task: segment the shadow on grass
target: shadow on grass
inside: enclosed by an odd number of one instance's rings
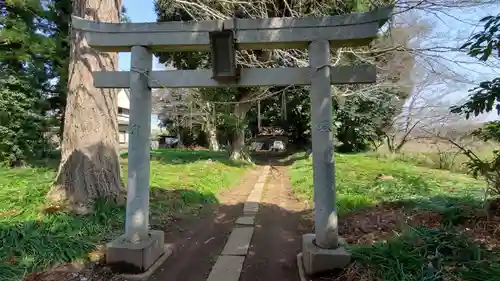
[[[421,226],[407,229],[390,239],[385,243],[377,243],[373,245],[351,246],[350,249],[353,254],[354,260],[362,264],[371,265],[372,274],[383,280],[393,281],[406,280],[434,280],[438,281],[453,280],[486,280],[490,281],[497,280],[500,273],[500,253],[499,249],[489,250],[477,244],[461,232],[455,229],[432,228]]]
[[[177,149],[159,149],[151,151],[151,158],[165,164],[177,164],[179,165],[201,161],[215,161],[220,162],[225,165],[236,167],[241,167],[247,165],[247,163],[240,161],[231,161],[225,151],[217,152],[199,150]],[[307,159],[308,155],[305,151],[297,150],[290,150],[292,151],[280,152],[252,152],[251,155],[252,160],[258,165],[266,165],[271,164],[275,166],[287,166],[291,165],[296,161]],[[28,163],[31,167],[40,168],[45,168],[57,170],[60,162],[60,154],[58,154],[53,157],[40,160],[33,160]],[[128,156],[128,152],[126,151],[120,151],[119,155],[121,159],[126,159]]]
[[[125,208],[98,202],[96,206],[96,210],[92,215],[80,216],[62,212],[56,212],[48,214],[44,214],[40,211],[39,219],[23,220],[22,215],[12,216],[7,220],[0,220],[0,239],[2,243],[0,247],[0,281],[22,280],[23,275],[44,270],[52,266],[69,262],[76,260],[87,259],[90,252],[96,251],[97,246],[118,236],[123,232]],[[157,226],[167,225],[175,218],[182,215],[197,214],[203,206],[218,203],[217,199],[214,194],[208,193],[203,194],[194,190],[185,189],[167,190],[154,187],[151,191],[151,224]]]
[[[348,243],[347,247],[353,255],[353,263],[349,268],[318,276],[312,280],[383,280],[394,281],[407,280],[412,281],[431,280],[435,281],[456,280],[495,280],[500,273],[500,240],[497,236],[498,221],[489,221],[484,214],[481,201],[472,197],[457,197],[442,195],[428,198],[410,199],[382,202],[378,204],[360,204],[351,212],[343,212],[339,219],[339,233]],[[339,205],[343,204],[339,198]]]
[[[437,195],[429,197],[420,197],[411,199],[389,200],[383,200],[376,202],[369,200],[359,200],[355,201],[348,197],[338,197],[337,202],[338,210],[340,218],[355,214],[361,214],[370,217],[369,213],[376,209],[391,210],[399,210],[405,212],[434,212],[442,215],[440,224],[444,225],[460,223],[469,218],[475,216],[481,216],[485,215],[482,201],[479,197],[469,196],[459,196]]]
[[[31,163],[44,169],[13,170],[5,175],[4,182],[0,182],[0,187],[5,187],[2,198],[4,202],[0,207],[0,281],[20,280],[27,273],[41,271],[54,265],[74,260],[87,258],[87,254],[94,250],[96,246],[117,236],[123,232],[125,207],[113,207],[100,201],[96,206],[96,212],[87,216],[81,216],[60,212],[44,213],[41,206],[44,202],[43,198],[53,181],[58,164],[51,160]],[[182,189],[174,188],[170,189],[156,188],[152,183],[151,192],[151,225],[160,228],[174,221],[180,216],[198,214],[206,206],[217,204],[217,198],[210,190]],[[224,153],[214,153],[198,151],[160,150],[151,152],[158,160],[165,163],[180,164],[203,160],[221,161],[228,165],[237,166],[244,165],[244,163],[234,163],[228,160]],[[78,163],[87,168],[87,175],[92,176],[101,175],[96,171],[103,165],[97,160],[99,155],[116,155],[109,149],[100,144],[86,149],[94,155],[90,157],[80,151],[76,151],[71,157],[73,163]],[[82,180],[80,176],[82,169],[71,169],[67,179],[78,186],[76,179]],[[12,190],[13,198],[8,200],[10,190]],[[219,188],[222,181],[216,181]],[[43,170],[43,177],[38,173]],[[164,187],[163,178],[160,183]]]
[[[198,150],[176,149],[160,149],[151,151],[151,158],[165,164],[180,165],[184,164],[197,162],[202,161],[215,161],[220,162],[227,166],[240,167],[247,165],[247,163],[238,161],[234,161],[230,160],[226,152],[218,152]],[[128,154],[127,152],[123,152],[120,156],[122,158],[127,158]]]
[[[500,273],[500,255],[495,245],[490,251],[480,241],[497,239],[493,224],[481,229],[483,237],[477,237],[465,229],[476,229],[477,222],[476,217],[481,202],[474,197],[440,195],[428,198],[404,199],[374,205],[372,201],[364,200],[354,201],[342,196],[338,198],[341,214],[338,232],[351,244],[349,248],[354,256],[355,265],[364,266],[355,272],[356,276],[373,275],[365,280],[404,280],[415,281],[426,280],[443,281],[459,277],[465,280],[496,280]],[[96,246],[117,236],[123,231],[124,209],[119,207],[111,207],[101,203],[94,214],[84,217],[61,213],[48,214],[37,219],[23,220],[21,215],[12,217],[8,220],[0,220],[0,281],[18,280],[27,272],[39,271],[52,265],[86,257]],[[242,215],[243,204],[221,205],[213,193],[189,190],[151,188],[151,228],[165,229],[167,242],[172,243],[179,249],[165,264],[163,270],[156,273],[156,280],[165,280],[174,276],[179,280],[204,280],[215,262],[214,257],[220,254],[237,218]],[[312,209],[298,212],[275,205],[261,203],[252,240],[252,247],[245,263],[253,266],[246,267],[241,280],[293,280],[296,276],[295,255],[301,251],[301,235],[313,231],[313,218]],[[350,278],[348,270],[331,274],[331,280],[363,280]],[[217,211],[203,212],[203,206],[217,205]],[[314,280],[330,280],[324,275]],[[428,258],[438,255],[437,259]]]
[[[399,280],[417,281],[428,280],[442,281],[447,280],[495,280],[500,272],[500,252],[497,248],[489,249],[464,232],[472,218],[472,214],[464,221],[452,224],[440,212],[438,217],[443,219],[436,227],[436,222],[422,215],[424,211],[413,208],[423,202],[410,202],[385,202],[379,206],[365,206],[365,212],[370,210],[374,213],[356,214],[347,214],[340,219],[340,234],[352,242],[347,246],[353,255],[354,261],[348,269],[314,276],[312,280]],[[302,234],[313,232],[313,210],[294,211],[275,205],[261,202],[252,239],[252,245],[245,260],[244,271],[239,280],[295,280],[297,273],[295,258],[301,250]],[[243,204],[220,206],[219,210],[210,217],[198,220],[185,231],[170,236],[167,240],[182,249],[173,256],[153,278],[160,280],[169,276],[176,276],[175,280],[203,280],[208,274],[215,263],[216,257],[222,250],[237,217],[242,215]],[[428,202],[443,201],[465,203],[456,198],[431,198]],[[399,215],[393,223],[387,221],[387,216],[383,216],[382,212]],[[414,221],[405,221],[406,216],[416,216]],[[373,240],[361,239],[370,235]],[[191,270],[195,264],[198,271]],[[378,208],[381,212],[375,212],[373,208]],[[408,210],[399,210],[402,206]],[[363,221],[358,218],[367,219]]]
[[[274,152],[270,151],[254,152],[251,153],[252,160],[258,165],[288,166],[291,165],[296,161],[307,159],[309,158],[307,153],[305,151],[297,150],[289,150],[284,152]]]
[[[27,165],[34,168],[44,168],[52,170],[57,171],[60,161],[60,155],[56,156],[58,157],[53,157],[42,159],[35,160],[31,160],[27,162]]]

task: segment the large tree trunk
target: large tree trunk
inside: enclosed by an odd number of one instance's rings
[[[240,128],[238,128],[235,132],[232,140],[230,158],[232,160],[239,160],[243,158],[243,150],[245,146],[244,139],[245,141],[245,133],[244,129]]]
[[[239,160],[243,158],[243,151],[245,147],[245,119],[246,115],[250,108],[251,104],[249,103],[240,103],[235,106],[234,114],[237,119],[237,125],[234,132],[232,139],[230,155],[230,160]],[[244,97],[239,100],[244,101],[248,99],[250,93],[247,93]]]
[[[212,123],[214,122],[209,121],[208,120],[206,124],[207,136],[207,140],[209,144],[209,147],[210,151],[219,151],[219,145],[217,137],[217,132],[215,124]]]
[[[64,131],[61,148],[61,161],[55,184],[48,194],[48,199],[68,207],[74,212],[89,212],[93,203],[96,198],[104,198],[116,201],[123,202],[124,196],[120,174],[118,147],[117,100],[117,91],[110,89],[97,89],[93,87],[92,71],[116,71],[118,67],[118,55],[98,52],[90,48],[79,30],[72,30],[71,35],[68,95],[65,113]],[[86,19],[114,23],[120,22],[121,0],[73,0],[73,14]]]
[[[205,125],[206,129],[207,141],[208,142],[210,151],[219,151],[219,145],[217,137],[217,135],[216,116],[211,114],[208,114],[205,118]],[[206,105],[206,109],[210,112],[215,109],[207,101]]]

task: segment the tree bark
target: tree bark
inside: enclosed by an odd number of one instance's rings
[[[215,115],[211,114],[208,114],[204,119],[208,145],[209,143],[209,150],[212,151],[219,151],[219,145],[217,137],[217,132],[216,119]],[[210,112],[215,109],[207,102],[206,105],[207,110]]]
[[[76,212],[89,212],[95,199],[104,198],[122,203],[124,199],[124,191],[120,175],[118,148],[117,93],[116,89],[98,89],[93,86],[92,71],[118,71],[118,53],[104,53],[91,49],[83,37],[83,32],[72,29],[71,34],[68,88],[68,95],[64,120],[64,130],[61,147],[61,161],[54,186],[47,195],[49,200],[61,204]],[[73,15],[90,20],[119,23],[122,0],[73,0]]]
[[[211,121],[207,121],[206,125],[207,135],[209,146],[210,151],[219,151],[219,144],[217,138],[217,133],[215,123],[214,125]]]
[[[240,103],[235,106],[234,114],[237,120],[237,125],[234,132],[231,145],[230,160],[238,160],[242,159],[243,155],[243,151],[245,146],[245,119],[246,115],[250,108],[250,103]],[[248,99],[247,95],[245,95],[244,98],[241,98],[240,101],[244,101]],[[249,94],[251,93],[246,93]]]
[[[233,160],[238,160],[242,159],[243,155],[243,151],[245,143],[244,144],[245,137],[245,133],[243,128],[237,128],[234,134],[232,141],[230,159]]]

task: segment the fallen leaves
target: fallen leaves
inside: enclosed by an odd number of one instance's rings
[[[10,210],[6,211],[0,212],[0,217],[13,216],[21,214],[23,212],[20,210]]]
[[[65,207],[61,205],[48,205],[50,206],[45,206],[42,208],[42,212],[46,214],[50,214],[62,211],[66,208]]]
[[[377,242],[384,241],[393,236],[394,231],[399,230],[404,220],[404,216],[401,211],[396,209],[381,207],[378,206],[348,215],[340,219],[339,231],[340,235],[350,244],[373,244]]]
[[[469,238],[473,241],[489,250],[500,249],[500,218],[490,220],[484,215],[477,216],[478,210],[473,209],[469,206],[456,206],[449,211],[457,210],[462,212],[455,214],[465,217],[456,224],[450,224],[446,217],[447,213],[417,209],[404,209],[396,204],[382,204],[341,217],[339,224],[339,233],[350,245],[372,245],[376,243],[389,241],[404,232],[405,228],[409,226],[413,228],[424,227],[431,229],[446,229],[450,227]],[[341,272],[332,273],[315,280],[358,281],[376,281],[381,279],[373,265],[354,263]],[[446,275],[446,280],[461,280],[456,272],[462,269],[447,264],[442,270],[442,274]],[[427,244],[424,237],[415,237],[413,244],[415,248],[421,248]]]
[[[103,263],[105,261],[105,257],[106,249],[104,245],[99,245],[95,250],[87,254],[88,258],[91,262],[99,263]]]
[[[495,219],[490,220],[484,216],[482,217],[473,217],[468,220],[463,224],[457,226],[460,232],[468,236],[475,242],[485,247],[489,250],[500,249],[500,220],[497,216]]]
[[[5,264],[16,264],[17,262],[17,258],[14,256],[9,256],[11,257],[7,257],[5,260],[4,259],[2,263]]]

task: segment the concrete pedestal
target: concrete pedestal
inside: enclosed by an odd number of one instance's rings
[[[315,234],[303,234],[302,248],[303,254],[302,258],[305,272],[308,275],[329,271],[335,269],[345,268],[349,264],[351,260],[351,254],[345,250],[345,248],[340,244],[337,248],[333,249],[326,249],[318,247],[314,242],[315,238]],[[339,237],[339,244],[341,240]]]
[[[122,235],[116,239],[110,242],[106,246],[106,261],[108,265],[119,267],[124,269],[125,273],[133,272],[134,273],[142,273],[148,271],[155,262],[158,261],[161,256],[165,254],[164,237],[164,231],[150,230],[148,235],[149,239],[135,243],[131,243],[126,239],[126,235]]]

